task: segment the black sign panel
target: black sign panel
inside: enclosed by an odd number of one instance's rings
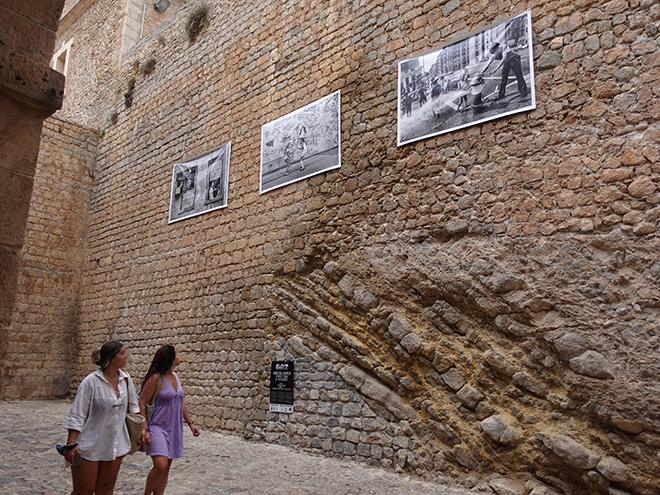
[[[288,413],[293,413],[294,381],[294,365],[293,361],[274,361],[271,365],[270,400],[270,411]]]

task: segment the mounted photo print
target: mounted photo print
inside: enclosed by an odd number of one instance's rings
[[[261,142],[260,194],[339,167],[341,163],[340,92],[340,90],[262,126]]]
[[[173,168],[169,216],[168,224],[227,206],[228,180],[230,159],[231,141],[220,147],[185,162],[175,164]]]
[[[532,46],[531,13],[528,11],[455,42],[434,49],[418,56],[398,62],[398,146],[502,117],[536,108]]]

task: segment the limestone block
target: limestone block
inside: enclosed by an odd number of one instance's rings
[[[466,384],[457,392],[457,396],[462,403],[471,409],[475,409],[480,401],[484,399],[484,395],[478,390]]]
[[[324,265],[323,271],[334,281],[339,281],[344,274],[340,267],[338,263],[333,261],[330,261]]]
[[[462,445],[456,445],[451,452],[456,460],[460,465],[468,468],[473,469],[477,466],[477,462],[475,460],[470,454],[466,448]]]
[[[400,341],[408,334],[412,332],[412,329],[409,323],[404,319],[398,315],[394,315],[388,327],[388,331],[396,340]]]
[[[305,356],[311,354],[311,349],[305,345],[301,337],[297,336],[292,336],[288,341],[291,347],[297,354],[301,356]]]
[[[525,495],[525,491],[524,487],[515,481],[508,478],[495,478],[489,482],[489,486],[499,495]]]
[[[456,368],[452,368],[446,372],[441,375],[441,377],[445,384],[453,390],[456,391],[460,390],[466,383],[466,381],[461,374]]]
[[[546,485],[534,479],[533,479],[526,482],[525,487],[529,490],[529,495],[561,495],[560,493],[552,489]]]
[[[467,220],[460,219],[454,221],[448,222],[445,227],[447,232],[450,236],[456,236],[461,235],[467,233],[469,224]]]
[[[483,432],[496,442],[508,445],[515,445],[520,440],[521,435],[513,425],[512,420],[500,415],[493,415],[481,421],[481,425]]]
[[[574,372],[584,375],[596,378],[605,379],[613,377],[609,361],[601,354],[593,350],[589,350],[577,357],[573,358],[569,361],[569,365]]]
[[[338,285],[341,290],[346,297],[353,298],[354,290],[356,286],[357,282],[354,278],[349,275],[345,275],[338,283]]]
[[[516,373],[516,368],[503,356],[496,352],[492,351],[489,351],[484,354],[484,361],[492,368],[496,371],[506,376],[511,377]]]
[[[592,450],[585,447],[568,436],[556,434],[546,434],[543,438],[543,444],[555,454],[564,462],[571,467],[587,470],[595,467],[601,459],[601,455]]]
[[[515,336],[524,336],[529,334],[532,330],[529,326],[524,325],[512,318],[508,315],[498,315],[495,319],[495,325],[501,330],[505,333]]]
[[[572,332],[568,332],[555,343],[555,346],[563,358],[568,360],[578,356],[589,350],[590,346],[588,342],[579,334]]]
[[[411,332],[404,337],[400,342],[401,346],[405,348],[409,353],[413,354],[417,352],[422,346],[422,342],[420,338],[416,334]]]
[[[368,375],[358,367],[353,365],[350,365],[343,368],[339,371],[340,376],[349,384],[358,389],[360,389],[367,379]]]
[[[631,420],[617,415],[612,416],[612,423],[617,427],[629,433],[635,434],[639,434],[645,430],[651,429],[649,425],[643,421],[635,420]]]
[[[403,419],[412,420],[418,415],[413,408],[403,402],[401,398],[385,386],[375,381],[374,379],[368,378],[360,389],[363,394],[379,403],[390,411],[393,415],[399,419]]]
[[[364,287],[360,285],[354,288],[353,295],[354,299],[357,305],[361,307],[366,310],[374,308],[379,305],[379,299],[371,292]]]
[[[553,68],[558,66],[562,63],[561,54],[555,51],[545,51],[539,58],[536,64],[539,69],[548,69]]]
[[[489,278],[485,279],[485,283],[495,294],[504,294],[516,290],[522,289],[524,285],[523,281],[508,274],[496,270]]]
[[[630,475],[630,471],[628,467],[618,459],[613,457],[603,457],[600,462],[596,466],[596,470],[609,480],[616,482],[622,482],[627,481]]]
[[[548,393],[548,389],[546,385],[540,381],[533,377],[527,373],[523,372],[516,372],[512,378],[514,383],[534,394],[540,397],[546,397]]]
[[[638,198],[645,198],[650,196],[656,191],[657,187],[653,180],[647,176],[643,176],[634,180],[628,187],[628,193],[632,196]]]

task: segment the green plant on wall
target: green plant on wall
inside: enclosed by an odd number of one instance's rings
[[[135,87],[136,81],[137,80],[133,77],[128,80],[127,85],[128,90],[123,94],[124,98],[124,103],[127,108],[131,107],[133,102],[133,98]]]
[[[207,5],[201,5],[191,12],[187,19],[185,29],[188,35],[188,37],[191,43],[195,42],[202,30],[209,25],[208,15],[209,13]]]
[[[155,69],[157,61],[154,57],[150,57],[146,62],[144,62],[140,68],[140,73],[144,75],[148,75],[152,73]]]

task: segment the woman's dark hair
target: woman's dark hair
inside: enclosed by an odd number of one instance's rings
[[[123,344],[119,342],[114,341],[105,343],[99,350],[94,352],[92,356],[93,361],[103,370],[107,367],[115,356],[121,349],[123,346]]]
[[[156,351],[155,355],[142,383],[141,389],[143,389],[145,384],[152,375],[156,373],[163,375],[171,367],[175,360],[176,354],[174,346],[170,345],[164,345]]]

